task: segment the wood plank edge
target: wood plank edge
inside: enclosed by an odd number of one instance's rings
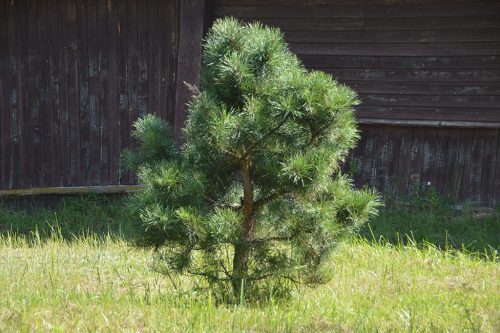
[[[132,193],[142,190],[143,186],[141,185],[106,185],[104,186],[86,186],[64,187],[41,187],[21,189],[10,189],[0,190],[0,197],[17,197],[26,196],[49,195],[64,195],[87,194],[91,193],[106,194]]]
[[[405,126],[428,127],[441,127],[464,128],[500,128],[500,122],[487,122],[465,121],[452,121],[430,120],[408,120],[388,119],[366,118],[357,118],[358,124],[367,125],[377,125],[400,126]]]

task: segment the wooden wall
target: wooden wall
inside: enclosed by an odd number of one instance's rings
[[[352,154],[350,163],[357,185],[369,184],[398,195],[429,184],[444,193],[486,204],[500,201],[500,147],[499,143],[500,113],[500,1],[476,0],[278,0],[215,0],[213,19],[231,15],[246,21],[258,21],[281,28],[291,49],[297,53],[307,67],[331,73],[333,77],[357,90],[363,103],[356,110],[363,134],[359,146]]]
[[[178,1],[148,0],[29,0],[0,0],[0,189],[60,186],[127,184],[134,181],[133,175],[120,170],[120,152],[131,144],[130,137],[131,123],[141,114],[154,112],[174,123],[175,75],[177,63],[178,27]]]

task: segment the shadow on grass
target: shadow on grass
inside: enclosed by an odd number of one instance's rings
[[[420,244],[429,243],[443,249],[464,249],[475,252],[488,252],[500,250],[500,209],[488,209],[480,211],[470,205],[454,205],[449,201],[434,194],[432,194],[424,198],[413,198],[409,200],[396,202],[390,202],[380,211],[378,216],[365,225],[359,232],[360,236],[370,241],[387,242],[395,245],[404,244]]]
[[[0,202],[0,235],[11,235],[31,237],[38,237],[42,240],[52,237],[55,233],[70,241],[78,237],[87,235],[104,236],[111,236],[129,240],[134,239],[134,225],[139,219],[137,215],[126,203],[126,197],[98,195],[84,195],[78,196],[61,198],[56,201],[52,200],[48,202],[33,201],[8,201]]]
[[[429,243],[443,249],[452,248],[484,252],[493,250],[500,251],[500,210],[495,210],[486,216],[479,217],[472,207],[465,205],[459,210],[453,209],[451,203],[435,195],[429,195],[424,198],[419,197],[404,201],[386,203],[386,207],[382,209],[377,217],[373,219],[358,232],[360,236],[369,241],[382,241],[396,245]],[[51,237],[55,233],[70,241],[80,236],[92,235],[97,236],[112,236],[127,240],[136,239],[134,231],[138,229],[139,217],[126,203],[127,197],[96,195],[85,195],[63,198],[49,205],[32,203],[0,202],[0,235],[16,235],[39,238],[43,240]]]

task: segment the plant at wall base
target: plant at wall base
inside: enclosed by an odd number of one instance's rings
[[[379,203],[376,194],[369,190],[354,190],[349,179],[340,174],[339,165],[358,138],[353,112],[357,99],[355,92],[337,83],[324,73],[306,71],[296,56],[289,51],[280,32],[257,23],[244,25],[231,18],[215,21],[205,41],[201,77],[201,91],[190,104],[184,135],[185,143],[179,148],[175,147],[169,125],[150,114],[137,121],[133,134],[139,141],[138,150],[126,154],[130,166],[137,169],[144,190],[136,195],[134,201],[141,211],[142,227],[140,245],[155,248],[157,266],[166,271],[198,276],[216,290],[230,291],[237,300],[243,295],[259,295],[259,291],[301,283],[312,285],[325,282],[328,278],[327,259],[341,236],[355,229],[376,213]]]

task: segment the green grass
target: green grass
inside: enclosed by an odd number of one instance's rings
[[[0,332],[35,331],[131,331],[208,332],[243,331],[252,332],[385,331],[445,331],[498,332],[500,328],[500,269],[497,258],[482,259],[455,251],[443,252],[432,246],[421,248],[410,246],[375,245],[361,239],[342,245],[331,264],[333,278],[331,282],[316,289],[301,288],[295,291],[290,299],[271,301],[265,304],[248,304],[240,306],[217,305],[210,297],[190,290],[194,280],[173,277],[178,289],[174,288],[169,280],[150,270],[150,253],[132,248],[124,241],[110,237],[99,239],[95,237],[77,238],[70,242],[57,237],[41,242],[5,236],[0,239]]]
[[[500,269],[498,253],[500,232],[498,215],[478,219],[468,212],[458,215],[441,202],[427,201],[390,205],[356,237],[340,246],[331,263],[333,277],[330,283],[314,289],[302,287],[294,291],[289,299],[275,300],[259,304],[219,305],[209,296],[192,289],[197,280],[174,276],[171,280],[151,270],[151,253],[131,246],[129,239],[133,237],[133,225],[137,220],[135,214],[126,208],[122,199],[91,196],[64,200],[53,208],[12,209],[0,205],[0,332],[37,331],[95,331],[242,332],[356,332],[361,331],[500,332]]]
[[[500,209],[492,209],[492,213],[479,217],[475,214],[473,206],[467,205],[462,205],[461,210],[454,210],[451,203],[431,192],[429,196],[421,198],[413,198],[413,200],[388,203],[386,208],[381,209],[379,215],[363,227],[360,233],[364,238],[371,240],[383,240],[395,244],[419,244],[430,243],[442,249],[452,248],[483,252],[500,251]]]

